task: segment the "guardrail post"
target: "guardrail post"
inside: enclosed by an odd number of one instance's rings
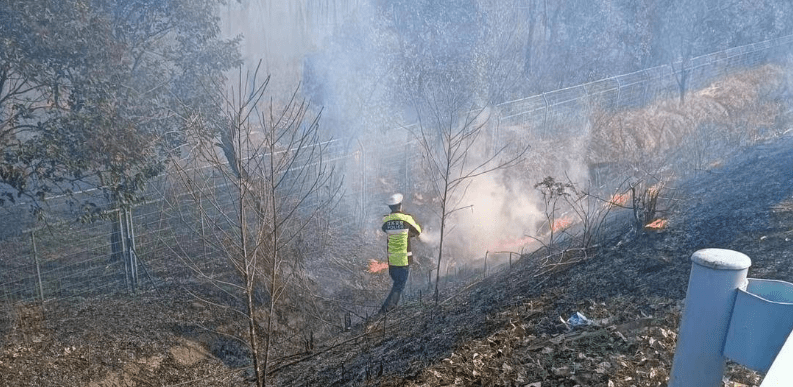
[[[750,258],[744,254],[732,250],[716,249],[704,249],[696,252],[691,257],[692,265],[684,308],[682,315],[677,344],[669,383],[669,387],[685,387],[689,386],[708,387],[721,387],[726,360],[722,352],[730,321],[737,289],[746,287],[748,269],[751,264]]]

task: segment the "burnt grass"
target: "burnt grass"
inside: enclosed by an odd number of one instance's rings
[[[749,276],[793,281],[793,137],[787,136],[747,148],[727,161],[675,183],[665,230],[636,232],[623,217],[616,217],[603,240],[586,251],[571,249],[548,257],[543,251],[521,257],[511,268],[474,281],[445,285],[437,306],[430,297],[408,300],[394,313],[353,326],[350,330],[327,336],[299,354],[274,353],[268,378],[270,386],[436,386],[447,385],[482,386],[665,386],[671,367],[682,302],[687,285],[691,254],[699,248],[725,248],[741,251],[753,259]],[[0,386],[65,385],[106,386],[234,386],[251,384],[248,348],[229,336],[245,330],[244,322],[231,313],[201,303],[176,289],[160,289],[134,297],[108,297],[5,306],[6,324],[0,327]],[[731,363],[726,374],[727,386],[758,385],[761,375]],[[578,311],[591,320],[592,325],[573,327],[564,322]]]
[[[530,385],[541,381],[542,386],[665,386],[671,366],[681,308],[687,286],[691,253],[702,248],[725,248],[743,252],[752,258],[751,277],[793,281],[793,138],[787,137],[747,148],[723,164],[701,172],[677,184],[666,230],[634,232],[628,224],[611,224],[608,238],[585,254],[571,251],[566,257],[525,256],[511,269],[461,289],[451,289],[439,307],[430,302],[405,304],[396,314],[339,336],[336,343],[274,372],[280,386],[338,385],[506,385]],[[731,363],[726,374],[731,383],[758,384],[760,375]],[[570,327],[562,321],[578,311],[597,323],[581,328]],[[548,263],[573,262],[548,268]]]

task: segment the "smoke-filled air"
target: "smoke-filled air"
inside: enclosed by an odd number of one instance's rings
[[[761,252],[757,270],[765,279],[790,280],[791,181],[793,1],[780,0],[2,0],[0,10],[0,385],[209,385],[303,386],[318,385],[679,386],[671,369],[691,253],[703,247]],[[759,373],[732,367],[712,386],[759,386]]]

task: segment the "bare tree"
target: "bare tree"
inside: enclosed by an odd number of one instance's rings
[[[627,196],[620,196],[619,189],[613,193],[609,199],[602,198],[593,192],[591,186],[584,188],[577,187],[568,176],[566,176],[569,194],[563,196],[568,206],[575,215],[577,219],[577,225],[580,231],[575,237],[579,240],[580,246],[585,253],[601,235],[601,230],[611,210],[615,207],[623,205],[622,198]]]
[[[440,232],[435,287],[435,302],[439,299],[439,281],[441,264],[443,256],[444,241],[447,231],[447,221],[456,211],[470,207],[463,205],[467,188],[475,177],[519,164],[529,147],[518,147],[508,144],[496,149],[489,155],[482,151],[485,128],[489,120],[489,110],[485,108],[472,109],[461,115],[458,110],[450,108],[454,106],[454,97],[445,97],[441,104],[437,98],[430,98],[425,105],[429,113],[430,121],[424,120],[419,113],[419,124],[414,135],[419,142],[425,167],[427,171],[433,193],[439,200],[438,216],[440,221]]]
[[[680,106],[684,105],[687,93],[690,87],[689,83],[691,74],[695,67],[691,60],[705,47],[713,49],[722,45],[719,41],[719,37],[732,34],[732,31],[718,31],[723,28],[731,28],[732,23],[727,22],[729,18],[728,11],[737,5],[738,1],[717,2],[714,6],[709,2],[680,0],[680,4],[670,4],[668,10],[671,22],[664,26],[663,32],[665,37],[661,45],[671,60],[669,61],[678,90]],[[713,32],[723,32],[714,34]]]
[[[273,348],[278,304],[288,294],[291,282],[301,279],[300,244],[305,242],[305,231],[322,212],[330,211],[340,194],[340,182],[334,178],[334,169],[325,162],[325,154],[329,141],[322,141],[318,114],[308,118],[309,106],[298,99],[297,89],[280,107],[265,95],[269,77],[261,83],[257,78],[258,69],[244,80],[241,71],[236,89],[224,101],[224,125],[217,131],[209,129],[197,114],[188,119],[194,141],[181,163],[176,163],[178,181],[190,194],[196,214],[200,219],[202,243],[208,243],[225,258],[236,274],[236,280],[220,277],[206,270],[204,264],[183,253],[179,256],[193,272],[245,307],[234,309],[247,320],[247,343],[251,352],[258,387],[267,384],[267,369]],[[256,295],[266,291],[268,302],[257,307]]]
[[[574,191],[574,187],[571,182],[565,183],[557,181],[552,176],[547,176],[541,181],[535,184],[534,188],[538,190],[542,194],[544,206],[544,212],[549,233],[548,242],[545,244],[549,257],[552,253],[553,247],[555,240],[555,233],[563,228],[558,221],[559,204],[559,200],[563,199],[568,203],[574,200],[570,198]]]

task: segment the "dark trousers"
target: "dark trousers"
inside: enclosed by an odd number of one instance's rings
[[[389,266],[389,274],[393,281],[393,286],[380,311],[380,313],[384,313],[394,309],[400,300],[402,291],[403,291],[407,282],[409,275],[409,266]]]

